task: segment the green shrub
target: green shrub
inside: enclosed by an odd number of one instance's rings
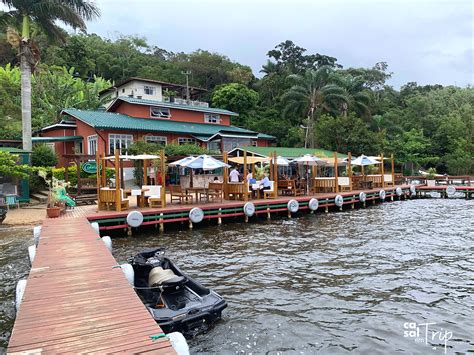
[[[205,154],[209,151],[197,145],[191,144],[177,145],[179,144],[170,144],[165,147],[165,154],[168,156],[175,156],[194,155]]]
[[[72,186],[78,185],[77,184],[77,171],[76,166],[72,166],[68,167],[68,180]],[[59,180],[65,180],[65,168],[63,167],[61,168],[53,168],[52,171],[54,178],[58,179]],[[116,171],[112,168],[106,168],[106,176],[108,179],[114,177]],[[88,174],[83,171],[81,171],[81,178],[96,178],[96,174]]]
[[[36,144],[33,148],[31,159],[32,166],[41,167],[52,167],[57,165],[58,160],[56,155],[54,151],[48,146],[44,144]]]

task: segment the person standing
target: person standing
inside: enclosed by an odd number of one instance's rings
[[[229,181],[232,182],[239,182],[239,180],[240,174],[236,168],[237,167],[234,167],[229,174]]]

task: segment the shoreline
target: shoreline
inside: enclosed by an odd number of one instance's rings
[[[46,216],[46,205],[35,205],[37,206],[18,208],[13,208],[8,211],[6,218],[0,226],[0,228],[26,227],[32,226],[40,224]]]

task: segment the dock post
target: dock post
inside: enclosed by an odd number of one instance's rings
[[[270,209],[267,205],[267,220],[270,220],[271,218]]]
[[[193,224],[191,220],[189,220],[189,229],[192,230],[193,228]]]
[[[355,207],[355,200],[356,196],[354,194],[352,197],[351,209],[354,209]]]
[[[219,224],[217,225],[221,225],[222,223],[221,213],[222,209],[220,208],[219,208],[218,219],[217,223]]]
[[[163,214],[164,213],[160,213],[160,219],[159,230],[161,233],[164,232]]]
[[[288,208],[288,218],[291,219],[292,215],[291,216],[291,212]]]
[[[128,236],[132,236],[132,229],[129,225],[129,227],[127,227],[127,234]]]
[[[328,213],[329,212],[328,207],[328,199],[326,199],[325,212],[326,213]]]

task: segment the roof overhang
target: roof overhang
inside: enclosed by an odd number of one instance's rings
[[[62,136],[58,137],[32,137],[32,142],[35,143],[42,143],[59,142],[78,141],[82,141],[84,137],[80,136]]]
[[[47,126],[41,129],[41,131],[44,131],[54,129],[72,129],[77,128],[77,125],[73,123],[59,123],[48,126]]]
[[[229,138],[250,139],[256,139],[259,137],[256,135],[244,135],[240,134],[224,133],[219,132],[207,137],[206,137],[198,135],[193,135],[193,137],[201,141],[206,142],[207,142],[219,137],[222,138]]]

